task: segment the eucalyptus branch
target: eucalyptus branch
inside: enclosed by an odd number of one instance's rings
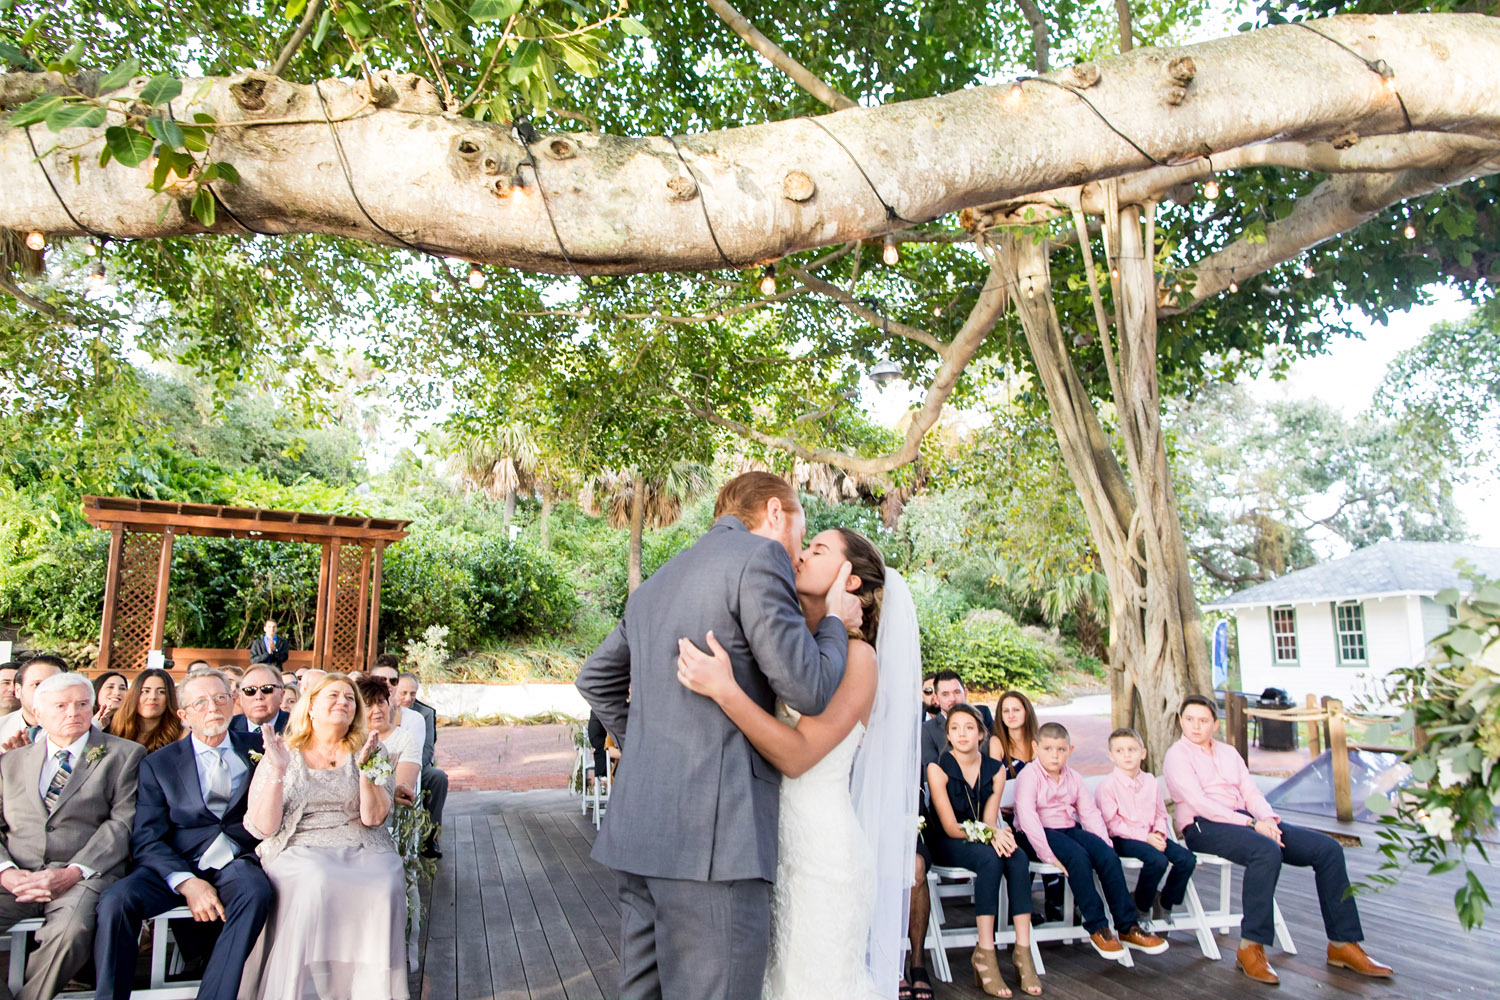
[[[723,22],[748,45],[763,56],[813,97],[834,110],[858,107],[856,102],[835,90],[828,84],[790,56],[761,32],[746,18],[725,0],[704,0]]]
[[[272,75],[282,76],[298,48],[315,26],[323,0],[310,0],[302,18],[293,34],[269,70]]]

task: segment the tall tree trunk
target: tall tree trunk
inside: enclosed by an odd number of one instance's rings
[[[516,489],[511,489],[506,491],[504,502],[503,521],[507,532],[514,517],[517,505],[518,495]]]
[[[642,554],[646,485],[642,475],[636,474],[632,480],[628,574],[628,593],[633,593],[639,586],[642,580]]]
[[[541,504],[539,528],[541,548],[545,551],[550,551],[550,518],[554,502],[553,494],[550,488],[542,486],[540,490],[540,498]]]
[[[1071,359],[1053,301],[1045,243],[1024,234],[1005,233],[985,238],[985,249],[1013,283],[1018,314],[1049,404],[1049,415],[1069,473],[1080,498],[1109,584],[1111,689],[1115,724],[1135,722],[1142,732],[1153,768],[1175,737],[1175,709],[1184,694],[1209,690],[1208,661],[1166,464],[1155,363],[1156,332],[1151,258],[1143,253],[1137,214],[1134,240],[1117,257],[1122,272],[1121,283],[1138,291],[1126,297],[1121,310],[1132,318],[1122,339],[1115,401],[1132,475],[1127,479]]]

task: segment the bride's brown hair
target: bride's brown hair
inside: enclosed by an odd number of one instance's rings
[[[855,593],[863,608],[863,620],[861,628],[852,632],[850,636],[874,644],[878,630],[880,609],[885,577],[885,566],[882,555],[870,540],[861,534],[850,529],[837,527],[843,541],[845,558],[851,563],[851,573],[859,577],[862,583]]]

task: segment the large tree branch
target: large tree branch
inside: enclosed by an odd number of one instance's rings
[[[857,103],[836,90],[789,55],[760,31],[743,15],[725,0],[704,0],[714,12],[734,33],[812,96],[833,110],[857,107]]]
[[[1045,16],[1033,0],[1016,0],[1031,30],[1033,42],[1034,60],[1034,68],[1038,73],[1045,74],[1050,71],[1049,35]]]
[[[807,248],[881,236],[892,228],[885,203],[907,220],[932,219],[964,208],[1141,170],[1144,158],[1068,90],[1029,85],[1019,109],[1005,88],[976,88],[936,98],[739,128],[675,140],[597,135],[550,135],[523,151],[502,126],[443,115],[430,83],[382,72],[372,99],[364,84],[322,83],[339,143],[312,88],[262,76],[211,79],[194,105],[180,97],[171,110],[181,119],[203,110],[219,120],[213,156],[236,166],[243,183],[215,188],[234,215],[259,231],[335,234],[529,270],[602,274],[747,266]],[[1366,136],[1406,132],[1406,118],[1394,96],[1365,64],[1310,31],[1278,26],[1179,49],[1142,49],[1098,63],[1099,82],[1084,92],[1096,111],[1158,161],[1182,160],[1274,139],[1307,142],[1353,133]],[[1394,68],[1405,107],[1420,129],[1494,137],[1500,129],[1500,20],[1477,15],[1406,15],[1398,17],[1340,17],[1318,22],[1321,31]],[[88,228],[111,236],[152,238],[203,231],[184,203],[147,190],[148,170],[94,165],[101,129],[66,129],[60,139],[71,148],[34,159],[20,129],[0,131],[0,227],[81,236],[42,174],[43,165],[73,212]],[[1197,71],[1183,98],[1181,58],[1189,55]],[[240,231],[223,212],[215,230]],[[188,81],[183,94],[197,95],[200,81]]]
[[[788,271],[800,280],[804,287],[834,300],[865,321],[908,339],[926,345],[941,356],[945,356],[951,345],[945,342],[923,329],[892,320],[861,302],[846,290],[816,277],[799,268],[792,268]]]
[[[1444,167],[1411,169],[1388,174],[1353,174],[1333,176],[1297,202],[1288,217],[1267,224],[1262,240],[1243,238],[1191,265],[1198,280],[1177,301],[1160,306],[1160,315],[1169,316],[1186,312],[1237,283],[1297,256],[1320,243],[1356,228],[1396,203],[1480,176],[1500,172],[1500,158],[1483,159],[1484,151],[1471,158],[1458,158]]]
[[[922,438],[937,421],[959,378],[1007,306],[1009,295],[1001,274],[992,266],[989,279],[962,327],[943,353],[943,360],[927,389],[922,405],[913,413],[902,442],[896,449],[882,456],[864,457],[832,449],[810,447],[792,437],[771,434],[757,430],[749,424],[723,416],[707,404],[681,392],[676,392],[685,408],[695,416],[747,439],[787,452],[807,461],[826,463],[858,475],[874,475],[902,467],[917,458]]]
[[[272,75],[279,76],[283,74],[299,47],[316,24],[322,7],[322,0],[309,0],[302,18],[293,34],[281,51],[269,71]]]

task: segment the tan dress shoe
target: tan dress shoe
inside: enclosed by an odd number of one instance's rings
[[[1263,945],[1256,943],[1242,943],[1236,951],[1236,966],[1252,980],[1269,985],[1279,985],[1279,978],[1266,959]]]
[[[1390,978],[1393,974],[1392,968],[1376,961],[1367,954],[1358,942],[1347,942],[1340,944],[1329,944],[1327,951],[1327,961],[1330,966],[1346,968],[1366,976],[1376,978]]]

